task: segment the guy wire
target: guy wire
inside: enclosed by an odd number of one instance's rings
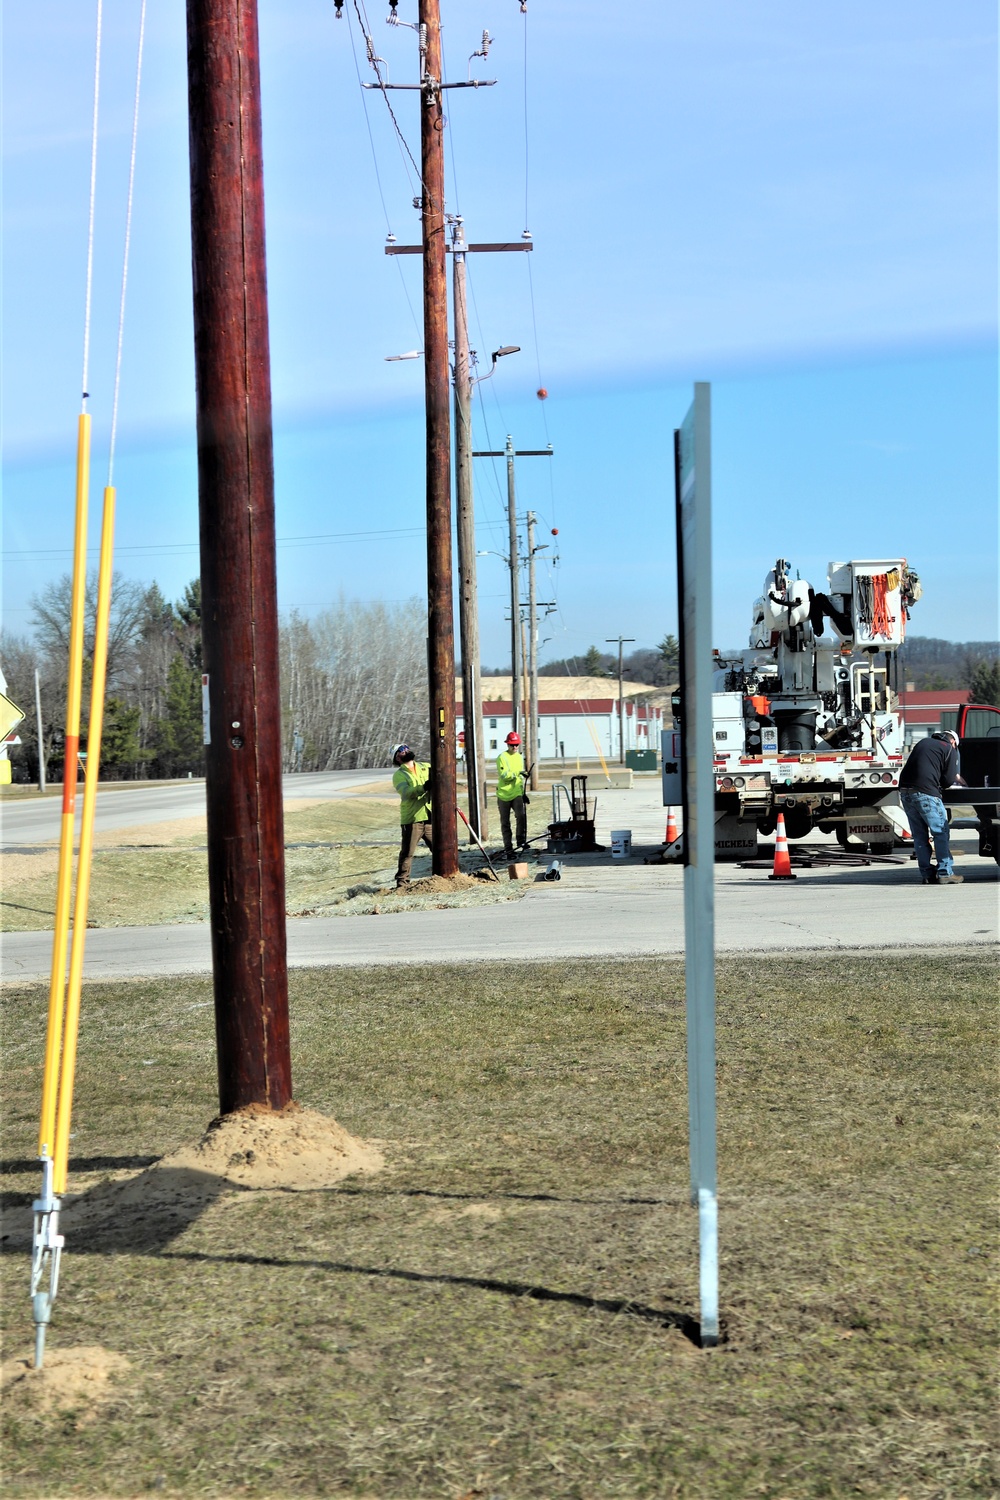
[[[82,411],[86,412],[86,405],[89,394],[88,388],[93,274],[97,155],[103,5],[102,0],[97,0],[93,106],[87,261],[82,383]]]
[[[113,484],[113,468],[117,431],[127,282],[133,209],[135,171],[137,148],[137,135],[142,67],[147,0],[142,0],[140,15],[129,173],[118,329],[111,421],[107,484],[110,489]]]

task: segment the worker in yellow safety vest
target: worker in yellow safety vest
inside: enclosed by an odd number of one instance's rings
[[[511,832],[511,812],[515,815],[517,848],[522,849],[527,845],[527,830],[526,799],[524,794],[525,772],[524,760],[519,750],[521,740],[517,731],[512,731],[506,738],[507,749],[498,756],[497,763],[498,784],[497,797],[505,857],[509,860],[513,858],[515,852]]]
[[[396,888],[404,888],[409,884],[412,861],[421,840],[432,849],[430,764],[418,762],[412,749],[407,744],[399,744],[393,748],[392,761],[396,769],[393,776],[393,785],[401,799],[400,809],[401,839],[396,878]]]

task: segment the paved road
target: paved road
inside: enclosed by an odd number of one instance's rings
[[[632,865],[570,872],[560,884],[535,884],[521,901],[487,906],[336,918],[293,919],[288,922],[289,960],[293,966],[354,965],[600,956],[609,957],[680,953],[684,949],[681,871]],[[765,872],[722,869],[717,878],[717,944],[720,952],[875,948],[884,949],[992,945],[997,937],[998,887],[993,867],[962,861],[968,882],[961,887],[922,887],[911,866],[803,872],[795,882],[769,883]],[[208,926],[179,926],[97,929],[88,933],[85,972],[90,979],[203,972],[211,968]],[[0,939],[0,960],[5,981],[47,976],[51,957],[50,933],[17,933]]]
[[[153,782],[113,785],[98,792],[95,829],[102,832],[202,815],[205,811],[205,783],[203,778],[172,784]],[[61,800],[58,796],[0,803],[0,848],[7,849],[58,841],[60,830]],[[346,794],[353,788],[388,776],[388,771],[372,770],[289,774],[282,779],[286,803],[299,799],[333,797]],[[82,808],[82,784],[77,799],[77,829]]]
[[[346,917],[291,919],[288,924],[289,960],[295,966],[554,958],[579,956],[618,957],[683,952],[682,870],[673,866],[645,866],[639,857],[624,863],[597,854],[566,861],[563,881],[531,885],[522,900],[494,905]],[[720,952],[877,948],[891,949],[987,946],[996,943],[1000,892],[995,864],[974,857],[975,839],[959,833],[953,840],[965,885],[941,888],[920,886],[913,863],[802,871],[794,882],[769,882],[767,872],[722,865],[716,867],[717,945]],[[85,971],[89,979],[205,972],[211,967],[208,925],[173,926],[94,929],[88,933]],[[596,835],[606,845],[612,828],[631,828],[638,845],[655,846],[662,836],[663,815],[655,779],[628,790],[600,792]],[[2,978],[9,981],[47,977],[51,956],[51,933],[9,933],[0,939]],[[380,773],[363,772],[286,778],[286,796],[342,795]],[[129,797],[143,822],[170,790],[203,801],[203,787],[157,790],[113,793],[107,798]],[[167,797],[164,818],[185,815]]]

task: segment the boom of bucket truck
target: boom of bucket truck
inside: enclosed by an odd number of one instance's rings
[[[830,563],[825,593],[792,574],[789,562],[778,558],[753,606],[749,648],[732,656],[715,652],[714,719],[717,859],[738,859],[753,854],[758,833],[772,834],[780,811],[790,838],[802,838],[814,828],[836,833],[840,842],[890,847],[906,828],[896,791],[903,760],[904,728],[894,684],[894,658],[905,637],[906,622],[922,591],[918,577],[903,559],[872,559]],[[664,801],[678,801],[664,776]]]

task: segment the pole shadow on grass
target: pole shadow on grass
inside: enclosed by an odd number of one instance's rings
[[[415,1197],[474,1202],[479,1203],[493,1200],[562,1203],[585,1206],[641,1206],[674,1207],[683,1200],[679,1198],[662,1198],[616,1195],[612,1197],[578,1197],[546,1192],[529,1192],[503,1191],[485,1187],[479,1193],[418,1188],[351,1187],[337,1184],[335,1188],[319,1191],[332,1191],[344,1196],[367,1197]]]
[[[165,1250],[158,1259],[222,1266],[232,1264],[276,1268],[321,1270],[334,1274],[354,1275],[402,1281],[422,1285],[454,1286],[493,1292],[514,1298],[566,1304],[586,1310],[624,1315],[668,1329],[677,1329],[692,1343],[700,1347],[700,1324],[695,1318],[678,1310],[654,1308],[627,1298],[604,1298],[576,1292],[562,1291],[534,1284],[486,1277],[465,1276],[442,1272],[422,1272],[394,1267],[367,1266],[346,1262],[294,1258],[243,1253],[220,1255],[195,1251]]]

